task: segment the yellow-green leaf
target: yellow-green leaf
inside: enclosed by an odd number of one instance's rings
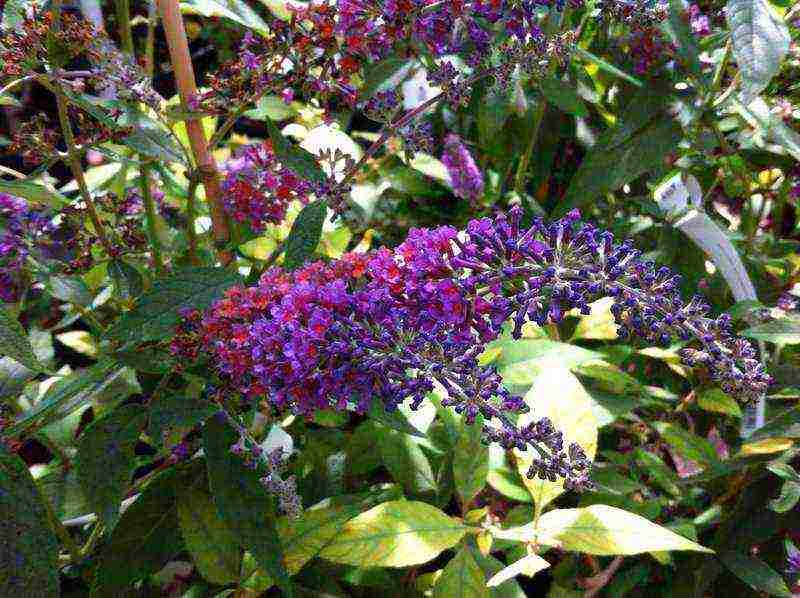
[[[329,561],[363,567],[367,566],[404,567],[428,562],[445,550],[452,547],[463,537],[467,528],[460,522],[448,516],[437,508],[422,502],[397,500],[380,504],[349,521],[335,539],[318,554]]]
[[[668,529],[658,525],[640,516],[615,507],[598,504],[586,508],[558,509],[546,513],[540,517],[535,533],[538,542],[565,550],[598,555],[629,555],[655,551],[665,551],[682,550],[705,552],[714,552]]]
[[[703,410],[726,414],[741,418],[742,414],[741,410],[737,402],[732,397],[721,390],[715,388],[703,392],[698,395],[698,404]]]
[[[572,336],[572,340],[584,339],[599,340],[613,340],[617,338],[617,325],[610,309],[614,302],[613,298],[608,297],[597,300],[590,305],[591,311],[590,315],[582,316]]]
[[[78,330],[70,331],[56,335],[56,339],[60,342],[78,353],[92,357],[96,357],[98,353],[98,348],[97,343],[92,334],[86,331]]]
[[[532,387],[525,397],[526,404],[531,408],[530,412],[521,416],[519,422],[520,426],[547,416],[556,428],[564,433],[566,446],[572,442],[579,443],[589,459],[594,459],[597,447],[598,425],[592,409],[592,400],[580,382],[573,374],[563,367],[554,367],[543,372],[536,378]],[[545,506],[564,492],[563,480],[554,482],[538,479],[527,479],[526,474],[534,456],[533,450],[523,452],[517,451],[517,465],[524,482],[532,496],[537,509],[540,513]]]
[[[241,552],[235,538],[219,516],[211,497],[197,489],[180,494],[177,507],[179,521],[186,547],[201,575],[208,581],[218,584],[232,583],[238,580],[241,561]]]

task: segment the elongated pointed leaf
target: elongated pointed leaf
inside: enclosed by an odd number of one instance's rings
[[[241,459],[231,453],[230,448],[238,439],[235,432],[228,424],[213,416],[203,427],[203,444],[206,455],[210,487],[218,512],[241,546],[253,554],[262,569],[274,579],[286,596],[292,596],[291,584],[283,562],[283,550],[275,527],[276,515],[275,501],[259,481],[259,473],[245,466]]]
[[[224,585],[238,580],[241,563],[241,552],[234,536],[219,516],[211,497],[202,491],[193,490],[182,493],[178,499],[178,517],[185,545],[202,576],[213,583]]]
[[[134,447],[145,421],[145,414],[141,406],[134,404],[121,406],[102,418],[94,422],[82,432],[75,463],[80,482],[88,501],[108,530],[112,530],[119,519],[119,507],[128,489],[135,466],[134,455]]]
[[[33,371],[40,371],[44,369],[38,361],[34,353],[30,342],[22,326],[14,315],[9,312],[6,308],[0,308],[0,356],[10,357],[22,365]]]
[[[24,198],[31,202],[46,205],[55,208],[60,208],[68,204],[69,200],[63,195],[52,189],[48,188],[41,184],[30,181],[22,180],[2,180],[0,183],[0,191]]]
[[[151,290],[141,296],[133,310],[122,315],[106,334],[108,339],[124,342],[144,342],[150,340],[159,340],[170,335],[180,320],[182,310],[188,308],[205,309],[227,289],[242,281],[238,274],[227,270],[215,268],[194,268],[181,271],[169,277],[156,281]]]
[[[786,23],[774,11],[766,0],[729,0],[726,5],[725,12],[727,22],[730,29],[734,55],[737,61],[742,78],[743,98],[746,104],[761,92],[778,72],[782,62],[789,49],[790,37]]]
[[[43,426],[61,417],[67,416],[83,403],[99,392],[110,382],[118,377],[124,369],[110,361],[102,361],[87,369],[73,373],[63,378],[52,385],[41,399],[30,409],[19,416],[8,431],[11,436],[19,434],[27,430],[36,424]]]
[[[124,594],[124,590],[135,580],[158,571],[171,558],[180,551],[183,545],[177,515],[177,498],[182,490],[197,483],[196,478],[170,469],[152,481],[121,517],[110,538],[101,550],[91,593],[92,598],[116,598]]]
[[[322,236],[322,230],[327,210],[327,204],[322,200],[316,200],[303,208],[295,220],[285,244],[285,251],[284,266],[289,270],[293,270],[301,266],[312,257]]]
[[[55,598],[59,595],[59,583],[57,567],[58,555],[58,542],[49,521],[46,507],[26,466],[19,457],[11,453],[0,442],[0,596]]]

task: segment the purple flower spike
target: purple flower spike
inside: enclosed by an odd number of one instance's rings
[[[457,135],[449,134],[445,139],[445,147],[442,160],[447,170],[453,190],[456,196],[474,203],[478,201],[483,195],[484,189],[483,175],[478,167],[469,151]]]

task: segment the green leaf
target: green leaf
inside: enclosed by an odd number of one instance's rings
[[[0,106],[11,106],[20,107],[23,105],[13,96],[0,93]]]
[[[570,369],[588,361],[602,358],[601,354],[575,345],[544,339],[505,339],[489,343],[488,348],[494,349],[498,348],[502,351],[494,363],[503,379],[504,383],[522,387],[526,390],[536,379],[539,374],[556,366]]]
[[[665,156],[674,151],[681,137],[681,128],[671,116],[665,115],[656,120],[628,140],[613,148],[598,142],[584,159],[572,180],[563,201],[558,204],[554,215],[561,215],[575,208],[580,208],[589,204],[600,195],[616,190],[647,172],[652,168],[662,164]]]
[[[122,595],[132,581],[158,571],[171,558],[180,551],[183,545],[177,515],[177,498],[187,486],[191,487],[196,481],[173,469],[162,474],[152,481],[122,515],[111,536],[101,550],[91,594],[92,598],[116,598]]]
[[[361,87],[359,97],[365,100],[371,98],[377,91],[381,91],[389,79],[393,78],[396,75],[405,67],[413,63],[407,58],[401,57],[397,55],[390,55],[383,59],[373,63],[368,63],[364,65],[364,81]]]
[[[591,398],[577,378],[563,367],[554,367],[540,374],[525,397],[525,402],[530,408],[530,412],[519,416],[518,425],[522,426],[547,416],[556,429],[564,433],[564,447],[574,442],[581,446],[589,460],[593,460],[597,449],[598,429],[597,422],[593,414]],[[526,475],[534,457],[539,455],[529,448],[526,452],[516,451],[518,470],[535,503],[537,512],[541,512],[547,505],[564,492],[563,479],[553,482],[537,478],[529,479]]]
[[[686,16],[686,9],[681,0],[669,0],[669,17],[664,25],[676,48],[679,59],[695,77],[701,81],[706,81],[699,59],[701,51],[697,42],[698,36],[693,32]]]
[[[291,105],[287,105],[280,97],[273,95],[266,95],[260,98],[255,108],[245,112],[244,117],[255,120],[265,121],[269,119],[276,121],[282,121],[297,115],[297,109]]]
[[[784,513],[792,510],[800,499],[800,483],[793,481],[786,481],[782,486],[780,494],[776,499],[769,501],[769,507],[774,511],[778,513]]]
[[[703,391],[697,396],[698,406],[707,411],[726,414],[741,418],[742,413],[738,403],[732,397],[721,390],[716,388]]]
[[[763,90],[780,70],[782,61],[788,52],[791,38],[786,24],[774,11],[766,0],[728,0],[725,9],[726,21],[730,29],[734,55],[736,59],[742,79],[742,87],[744,103],[748,103]]]
[[[583,508],[556,509],[543,514],[538,521],[538,526],[533,522],[522,527],[496,532],[496,537],[526,542],[530,538],[543,544],[560,548],[564,550],[597,555],[630,555],[658,551],[684,550],[706,552],[712,551],[664,527],[658,525],[641,516],[607,505],[598,504]]]
[[[327,182],[327,177],[319,165],[313,154],[293,143],[284,136],[272,120],[268,119],[265,124],[276,156],[284,166],[289,168],[302,178],[311,182],[322,183]]]
[[[175,430],[182,434],[187,432],[213,415],[218,411],[218,407],[207,401],[187,397],[172,395],[166,395],[154,400],[150,406],[150,416],[147,431],[149,437],[157,443],[162,442],[166,433]]]
[[[564,112],[579,117],[589,117],[589,111],[574,88],[570,85],[559,79],[552,77],[540,79],[539,84],[540,90],[547,101],[554,105]]]
[[[124,370],[109,360],[98,363],[88,369],[79,371],[64,377],[51,386],[42,398],[30,409],[19,416],[12,427],[6,432],[10,436],[15,436],[27,430],[35,424],[45,425],[60,418],[65,417],[105,388],[112,381]]]
[[[94,298],[92,292],[83,280],[77,277],[59,276],[51,276],[48,280],[48,290],[52,296],[62,301],[75,304],[84,307],[90,306]]]
[[[30,342],[22,326],[15,316],[6,308],[0,306],[0,355],[8,357],[31,370],[36,372],[44,370],[43,366],[39,363],[34,353]]]
[[[602,70],[614,76],[625,80],[638,87],[643,87],[644,85],[641,80],[632,76],[605,60],[576,45],[574,49],[576,56],[581,58],[598,66]]]
[[[121,259],[114,259],[108,265],[108,273],[114,284],[114,288],[119,299],[126,300],[130,300],[139,296],[144,291],[144,280],[142,274],[135,268]]]
[[[184,14],[199,14],[206,17],[225,18],[236,22],[245,27],[256,31],[263,35],[267,34],[269,27],[256,12],[241,0],[184,0],[179,3]]]
[[[679,426],[675,424],[663,422],[654,422],[653,426],[667,443],[678,453],[683,457],[704,466],[713,466],[720,463],[714,448],[708,440],[695,435]]]
[[[36,477],[36,484],[42,494],[50,503],[57,518],[62,520],[69,519],[85,515],[91,512],[92,508],[84,494],[76,472],[74,468],[64,469],[61,463],[54,463],[48,464],[49,470],[44,472],[40,477]]]
[[[291,583],[283,562],[283,551],[275,526],[275,516],[276,508],[273,497],[269,495],[259,480],[259,472],[245,466],[242,460],[231,453],[230,448],[239,438],[232,428],[217,417],[207,420],[203,430],[203,444],[206,455],[210,488],[219,513],[242,547],[252,553],[261,568],[273,578],[287,597],[292,595]]]
[[[145,421],[145,414],[141,406],[134,404],[128,404],[120,407],[93,423],[84,430],[79,441],[75,464],[79,481],[90,504],[108,530],[112,530],[120,517],[119,507],[127,492],[135,467],[134,448]]]
[[[765,425],[754,432],[749,440],[753,441],[771,437],[790,438],[800,438],[800,407],[796,407],[787,409],[765,423]]]
[[[35,182],[24,180],[0,180],[0,191],[8,193],[25,199],[32,202],[52,207],[57,209],[65,206],[70,202],[67,198],[53,189],[44,186]]]
[[[789,345],[800,344],[800,319],[788,319],[773,320],[744,330],[741,335],[757,340],[770,342],[783,345]]]
[[[672,495],[678,497],[683,495],[678,484],[679,479],[676,473],[664,463],[662,459],[655,454],[638,447],[634,452],[634,457],[637,464],[641,467],[645,474],[649,476],[653,482]]]
[[[222,585],[238,581],[241,563],[241,553],[235,538],[219,516],[212,500],[206,493],[196,490],[180,493],[177,509],[179,522],[185,545],[201,575],[210,582]]]
[[[23,390],[26,384],[35,377],[35,373],[12,359],[4,357],[0,359],[0,402],[10,398],[16,398]]]
[[[304,207],[298,215],[285,242],[285,248],[284,267],[289,270],[299,269],[313,255],[322,236],[322,230],[327,211],[327,204],[322,200],[317,200]]]
[[[284,549],[284,563],[289,574],[293,575],[299,572],[303,566],[336,538],[348,521],[366,509],[374,506],[376,499],[381,497],[384,493],[370,494],[363,496],[344,496],[336,497],[337,504],[312,508],[303,512],[299,518],[281,517],[276,527]]]
[[[392,411],[387,411],[379,401],[373,401],[367,411],[366,415],[370,418],[394,430],[422,438],[425,438],[425,434],[412,425],[401,411],[396,409]]]
[[[477,421],[472,425],[464,425],[453,452],[453,472],[456,489],[461,499],[462,505],[468,505],[486,485],[489,471],[489,448],[482,441],[482,421]]]
[[[79,106],[97,120],[114,131],[123,131],[127,133],[119,142],[141,154],[171,163],[178,163],[187,166],[185,155],[175,139],[164,125],[152,119],[130,103],[115,99],[107,99],[73,92],[65,88],[65,93],[71,102]],[[111,113],[119,116],[112,119]]]
[[[452,547],[463,537],[467,528],[462,524],[431,505],[420,502],[399,500],[380,504],[347,522],[338,536],[319,553],[321,557],[334,562],[359,566],[404,567],[425,563],[439,555],[442,551]]]
[[[722,562],[733,574],[750,587],[757,592],[764,592],[772,596],[791,598],[792,594],[782,577],[761,559],[733,551],[724,551],[719,554],[719,558]]]
[[[106,333],[108,339],[124,342],[143,342],[151,340],[159,340],[170,336],[181,319],[181,310],[189,308],[204,310],[227,289],[242,281],[239,275],[228,270],[216,268],[194,268],[181,271],[167,278],[156,280],[152,289],[141,296],[133,310],[122,315]]]
[[[454,558],[449,561],[436,582],[433,593],[433,598],[490,598],[490,591],[486,584],[484,574],[467,546],[462,544]]]
[[[0,442],[0,595],[26,597],[56,597],[60,595],[59,589],[58,562],[59,545],[50,523],[47,508],[24,462],[16,455],[9,452]]]
[[[800,475],[792,466],[787,463],[776,462],[767,465],[767,469],[782,479],[800,483]]]
[[[406,493],[413,495],[434,494],[437,489],[436,479],[429,460],[414,437],[391,429],[385,429],[379,436],[379,448],[383,462],[395,481],[403,485]]]

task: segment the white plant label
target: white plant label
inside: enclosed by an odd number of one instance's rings
[[[654,193],[655,200],[673,225],[685,234],[709,256],[729,285],[736,301],[757,300],[756,292],[739,255],[728,238],[715,222],[702,211],[702,190],[697,180],[691,175],[676,173],[657,188]],[[763,396],[744,410],[740,433],[743,438],[751,436],[756,430],[764,425],[765,417],[765,399]]]

